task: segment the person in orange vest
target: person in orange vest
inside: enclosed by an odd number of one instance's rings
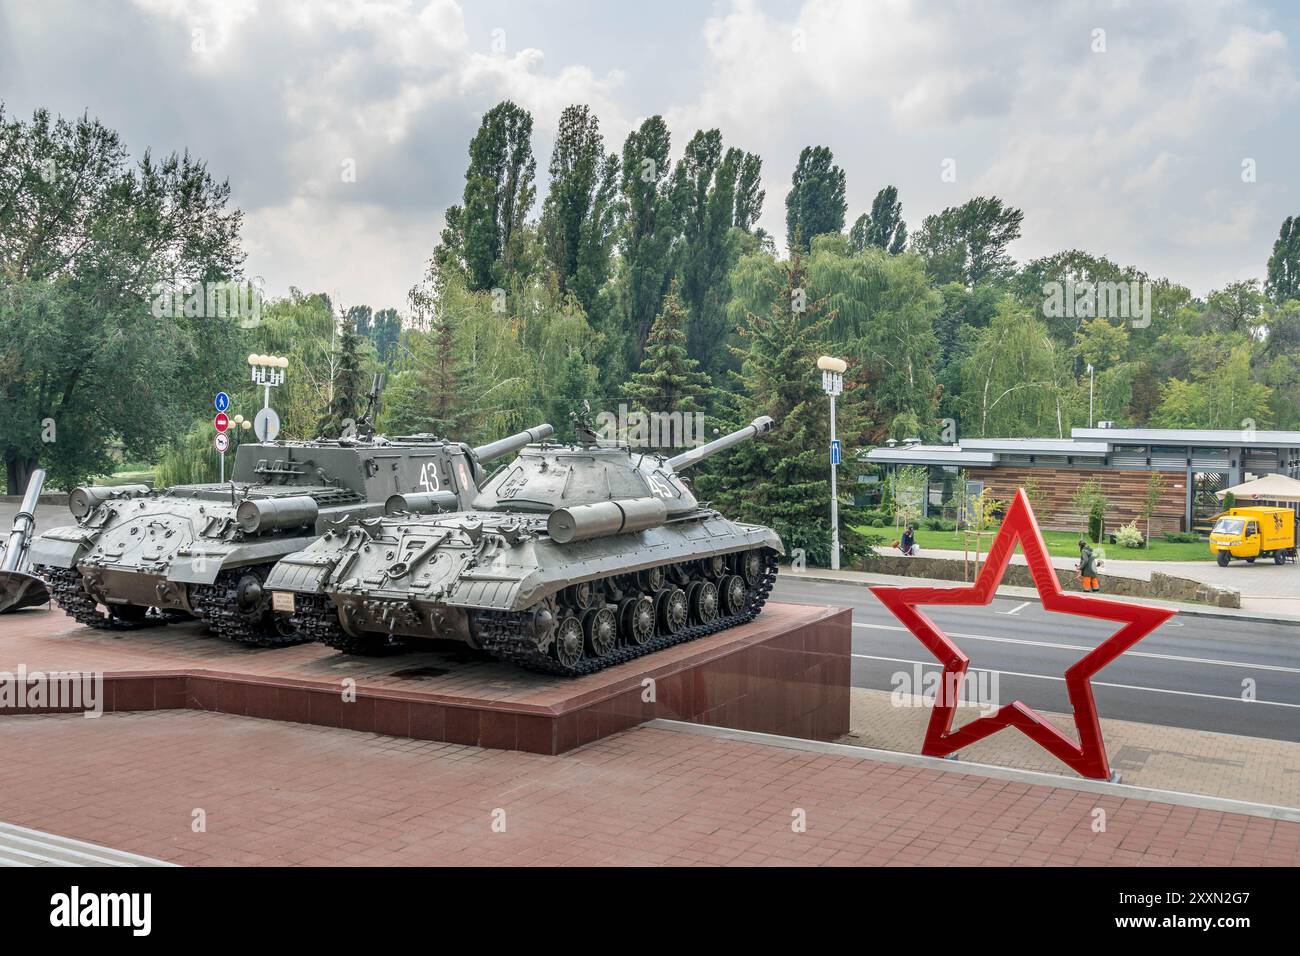
[[[1087,592],[1100,592],[1100,585],[1094,553],[1084,538],[1080,538],[1079,542],[1080,554],[1079,571],[1081,578],[1083,590]]]

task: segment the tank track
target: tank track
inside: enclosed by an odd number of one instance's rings
[[[147,609],[136,619],[123,617],[109,604],[106,612],[101,611],[99,604],[85,589],[81,573],[75,568],[57,568],[41,565],[33,568],[47,583],[55,603],[66,613],[79,623],[95,629],[120,631],[137,629],[162,623],[161,619],[147,617]]]
[[[192,585],[189,594],[191,605],[196,613],[217,636],[234,643],[264,647],[286,647],[304,643],[315,639],[298,632],[286,635],[277,633],[267,626],[265,618],[252,617],[238,611],[238,585],[241,578],[252,569],[241,568],[236,570],[222,572],[212,585]],[[264,569],[269,572],[270,564]]]
[[[728,616],[721,616],[706,624],[689,625],[674,634],[658,633],[643,645],[621,644],[610,653],[597,658],[585,658],[572,665],[565,665],[537,647],[530,637],[532,616],[525,612],[481,612],[476,616],[478,645],[494,656],[529,670],[560,676],[580,676],[602,670],[678,644],[697,639],[752,620],[759,614],[775,583],[779,562],[778,555],[765,549],[762,577],[758,584],[750,589],[744,610]]]
[[[344,653],[375,655],[377,640],[373,635],[355,637],[344,631],[340,622],[337,608],[327,595],[307,594],[298,593],[295,597],[295,611],[290,620],[306,639],[319,641]]]

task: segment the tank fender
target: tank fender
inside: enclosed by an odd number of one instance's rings
[[[32,541],[28,553],[28,562],[33,565],[42,565],[58,568],[74,568],[78,562],[93,545],[98,533],[93,529],[70,526],[51,529],[38,536]]]
[[[307,552],[299,552],[285,557],[273,567],[264,584],[264,591],[306,592],[316,594],[323,593],[326,584],[341,556],[339,553],[315,554]]]

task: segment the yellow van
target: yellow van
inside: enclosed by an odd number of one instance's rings
[[[1243,507],[1231,509],[1219,515],[1209,537],[1210,551],[1214,553],[1220,566],[1227,566],[1232,557],[1243,558],[1251,564],[1259,557],[1271,556],[1278,565],[1296,556],[1295,514],[1291,509],[1271,507]]]

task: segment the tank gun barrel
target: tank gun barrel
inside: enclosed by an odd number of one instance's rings
[[[669,459],[668,464],[674,471],[680,472],[732,446],[772,430],[775,426],[774,420],[768,416],[761,416],[753,420],[749,425]]]
[[[37,469],[31,474],[19,512],[15,517],[0,570],[5,571],[21,570],[35,526],[35,511],[45,478],[45,472],[41,469]]]
[[[542,441],[554,434],[554,428],[549,424],[542,424],[518,433],[472,449],[475,459],[480,462],[487,462],[518,451],[530,443]]]
[[[47,603],[51,597],[45,583],[27,571],[27,554],[35,528],[35,513],[45,476],[44,470],[36,469],[31,476],[19,511],[15,518],[0,567],[0,612]]]

